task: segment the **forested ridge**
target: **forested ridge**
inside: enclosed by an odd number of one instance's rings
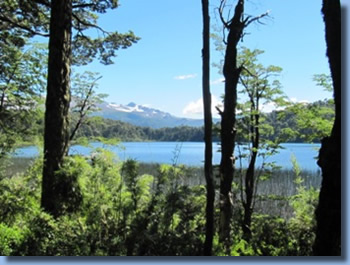
[[[331,100],[324,100],[311,103],[306,103],[300,104],[298,108],[294,106],[278,111],[273,111],[262,115],[266,122],[266,129],[270,131],[266,136],[267,139],[272,140],[277,138],[277,136],[284,136],[285,142],[293,142],[297,143],[308,142],[320,142],[319,135],[326,134],[330,131],[332,121],[334,118],[334,108]],[[83,123],[76,134],[77,138],[81,137],[92,138],[100,137],[109,138],[116,138],[122,141],[174,141],[185,142],[190,141],[201,142],[204,138],[204,131],[203,127],[198,127],[182,126],[156,129],[149,127],[136,126],[125,122],[97,117],[89,117],[87,122]],[[32,124],[34,132],[32,136],[27,136],[22,140],[28,144],[33,141],[33,136],[37,136],[43,133],[43,124],[40,118],[37,122]],[[218,123],[213,125],[214,130],[213,141],[219,141],[219,135],[217,132],[221,124]],[[72,131],[75,125],[72,121],[70,130]],[[73,121],[76,121],[77,118],[73,112]],[[241,136],[237,141],[245,141]],[[243,123],[243,117],[237,117],[241,119]]]
[[[316,143],[320,142],[319,135],[327,135],[331,128],[331,124],[334,117],[334,108],[331,100],[324,100],[311,103],[305,103],[301,104],[297,107],[294,106],[283,110],[264,113],[263,117],[266,121],[266,129],[270,132],[266,135],[266,139],[271,140],[276,139],[277,136],[283,136],[286,142],[291,142],[298,143],[309,142]],[[88,139],[103,137],[108,139],[115,138],[124,141],[158,141],[201,142],[204,138],[204,131],[203,127],[192,127],[188,126],[168,127],[157,129],[149,127],[138,126],[128,123],[116,120],[107,119],[100,117],[93,116],[81,125],[75,136],[77,138],[84,137]],[[27,125],[30,133],[20,136],[17,140],[18,143],[22,142],[25,145],[29,145],[35,142],[38,137],[42,137],[43,133],[43,121],[40,115],[35,118],[35,122]],[[220,124],[213,123],[213,141],[218,142],[220,138],[218,132]],[[72,112],[72,121],[70,127],[71,132],[76,124],[77,116]],[[238,141],[244,141],[244,137],[239,136]],[[237,118],[243,122],[242,116]]]
[[[330,129],[331,122],[334,118],[333,104],[328,100],[305,104],[297,111],[292,108],[286,109],[282,111],[273,111],[263,115],[270,132],[266,138],[270,140],[274,139],[279,135],[285,134],[286,142],[319,142],[319,133],[322,132],[326,134]],[[181,127],[155,129],[148,127],[135,126],[131,124],[123,122],[95,117],[90,119],[87,123],[83,124],[77,134],[77,137],[94,137],[117,138],[123,141],[195,141],[199,142],[204,140],[204,129],[200,127],[179,126]],[[310,116],[315,117],[311,124],[305,124],[303,128],[297,123],[301,123],[301,113],[305,116],[306,113],[310,113]],[[219,134],[213,134],[213,141],[219,141]],[[213,124],[217,128],[221,124]]]

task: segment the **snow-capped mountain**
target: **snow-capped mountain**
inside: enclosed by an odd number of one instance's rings
[[[203,120],[197,119],[192,119],[176,117],[170,114],[156,109],[141,105],[136,104],[133,102],[128,103],[130,104],[125,105],[113,103],[104,102],[98,105],[101,110],[93,115],[99,116],[110,119],[117,120],[130,123],[139,126],[145,126],[155,128],[169,127],[184,126],[192,126],[197,127],[203,125]]]

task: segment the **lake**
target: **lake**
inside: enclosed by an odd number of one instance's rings
[[[202,166],[204,163],[204,143],[200,142],[124,142],[117,146],[105,146],[106,149],[108,149],[116,153],[121,160],[125,160],[129,158],[135,159],[141,162],[152,163],[183,164],[193,166]],[[282,150],[277,154],[268,158],[267,162],[276,162],[277,165],[287,169],[292,169],[291,156],[295,156],[301,168],[305,170],[318,171],[319,169],[316,163],[316,158],[321,144],[287,143],[285,143]],[[104,147],[101,143],[92,143],[92,148],[88,148],[83,146],[72,146],[69,153],[74,154],[88,155],[92,152],[94,148],[100,147]],[[31,146],[18,149],[16,152],[15,156],[20,157],[32,157],[37,156],[39,152],[36,147]],[[219,144],[213,143],[213,164],[219,164],[220,162]],[[262,162],[258,159],[258,164]],[[238,167],[238,161],[236,161],[237,165]]]

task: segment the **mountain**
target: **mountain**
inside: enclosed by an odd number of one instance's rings
[[[189,126],[196,127],[203,126],[203,120],[199,119],[192,119],[176,117],[170,114],[156,109],[141,105],[131,102],[126,105],[104,102],[98,105],[101,110],[93,114],[96,116],[100,116],[107,119],[118,120],[129,123],[134,125],[155,128],[171,127],[182,126]]]

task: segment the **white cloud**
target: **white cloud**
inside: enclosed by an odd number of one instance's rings
[[[269,113],[275,110],[282,110],[285,108],[283,107],[277,107],[276,104],[272,102],[267,102],[269,103],[264,103],[261,108],[261,111],[267,113]]]
[[[275,110],[282,110],[286,108],[284,107],[280,107],[276,106],[276,104],[272,102],[268,102],[263,104],[261,110],[262,112],[269,113]],[[293,97],[289,99],[289,102],[294,103],[296,103],[307,104],[311,102],[307,100],[298,100],[297,98]]]
[[[194,78],[198,75],[196,74],[186,74],[188,75],[183,75],[175,76],[174,79],[179,80],[184,80]]]
[[[222,84],[225,80],[225,78],[221,78],[214,80],[210,82],[211,85],[215,85]]]
[[[196,117],[203,116],[203,100],[201,97],[200,99],[188,103],[183,110],[183,114],[189,116]],[[213,116],[217,117],[217,111],[215,107],[217,106],[221,106],[222,109],[222,103],[215,97],[217,96],[212,95],[212,112]]]
[[[196,101],[193,101],[187,104],[183,110],[183,114],[199,114],[203,113],[203,103],[202,98],[201,98]]]
[[[289,99],[291,101],[289,102],[296,103],[301,103],[306,104],[311,102],[307,100],[299,100],[295,97],[293,97]]]

